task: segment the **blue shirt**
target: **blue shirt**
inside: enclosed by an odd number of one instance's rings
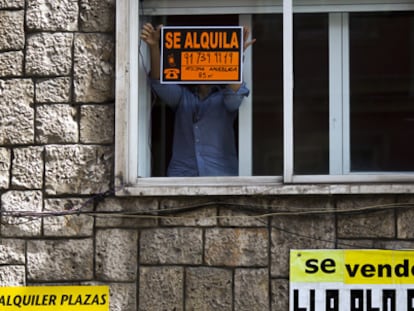
[[[157,96],[175,111],[174,134],[173,150],[167,173],[168,176],[238,176],[238,159],[235,141],[234,124],[238,109],[244,97],[248,95],[249,91],[243,83],[237,93],[227,87],[213,86],[208,96],[202,100],[188,88],[181,85],[171,84],[162,84],[157,80],[152,80],[152,86]]]

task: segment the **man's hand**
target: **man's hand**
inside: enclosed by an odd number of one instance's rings
[[[250,35],[250,31],[246,25],[243,29],[243,43],[244,41],[243,51],[244,51],[250,46],[256,42],[256,39],[248,40]]]
[[[249,40],[250,32],[249,28],[245,26],[243,28],[243,51],[246,51],[247,48],[252,45],[256,42],[256,39],[253,39]],[[241,85],[240,83],[235,83],[231,84],[226,85],[235,92],[236,92],[240,89]],[[244,57],[243,55],[243,59],[244,61]]]
[[[150,49],[151,63],[151,68],[150,77],[159,80],[160,78],[160,50],[159,46],[160,42],[160,32],[162,25],[160,25],[154,28],[151,23],[146,23],[143,27],[140,36],[143,41],[148,45]]]
[[[146,23],[143,27],[142,29],[141,36],[140,36],[143,41],[151,47],[158,47],[159,42],[160,38],[160,30],[162,26],[163,25],[158,25],[155,29],[151,23]]]

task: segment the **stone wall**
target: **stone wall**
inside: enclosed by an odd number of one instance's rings
[[[291,248],[414,248],[413,210],[408,209],[379,208],[397,204],[401,206],[414,201],[413,195],[320,196],[198,197],[178,198],[168,197],[120,198],[112,195],[114,154],[114,22],[115,0],[0,0],[0,205],[1,209],[0,242],[0,286],[30,285],[109,284],[111,294],[111,311],[215,310],[288,311],[288,255]],[[356,213],[361,207],[378,207],[373,212]],[[127,213],[148,214],[141,218]]]

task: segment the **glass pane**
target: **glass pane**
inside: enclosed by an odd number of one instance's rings
[[[282,14],[270,14],[268,15],[255,15],[253,18],[253,37],[257,39],[256,43],[253,46],[253,115],[253,175],[283,175],[283,45]]]
[[[294,166],[295,174],[329,174],[329,65],[328,48],[328,14],[295,14],[293,22],[294,70]]]
[[[351,171],[414,171],[414,146],[411,142],[414,136],[414,12],[393,12],[391,13],[360,13],[350,14],[350,83]]]

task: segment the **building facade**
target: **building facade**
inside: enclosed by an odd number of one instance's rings
[[[324,5],[284,1],[212,1],[202,4],[189,1],[77,0],[0,0],[0,286],[56,285],[109,285],[111,311],[160,310],[267,310],[284,311],[289,309],[289,250],[294,249],[377,248],[384,249],[414,249],[414,201],[413,148],[410,143],[413,131],[414,110],[410,102],[413,92],[414,8],[410,1],[389,3],[385,1],[325,1]],[[252,91],[239,114],[238,135],[241,176],[230,178],[198,178],[171,179],[163,176],[168,158],[169,112],[153,101],[146,79],[148,68],[146,47],[139,41],[139,29],[143,22],[178,24],[211,23],[248,24],[258,42],[246,53],[245,78]]]

